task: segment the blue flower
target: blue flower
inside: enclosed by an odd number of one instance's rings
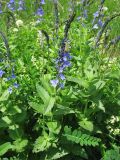
[[[12,87],[9,87],[8,90],[8,91],[11,95],[12,91]]]
[[[15,11],[15,4],[14,0],[10,0],[9,3],[7,3],[8,8],[13,11]]]
[[[58,79],[53,79],[55,80],[51,80],[50,82],[53,87],[56,87],[58,85],[59,81]]]
[[[2,70],[0,70],[0,79],[2,77],[5,72]]]
[[[62,73],[64,69],[64,66],[60,66],[56,68],[58,68],[58,73]]]
[[[41,4],[45,4],[45,1],[43,0],[41,0],[40,4],[41,2]]]
[[[64,74],[60,73],[59,76],[61,80],[65,80],[65,78]]]
[[[66,79],[63,73],[65,69],[66,68],[70,66],[71,66],[71,65],[70,61],[72,57],[71,57],[69,52],[65,52],[61,53],[59,51],[59,56],[55,61],[56,66],[58,74],[58,76],[57,74],[58,79],[52,80],[51,81],[52,86],[56,87],[59,83],[59,87],[62,83],[61,82],[62,79],[62,81]],[[61,87],[59,88],[64,88],[62,87]]]
[[[93,14],[94,18],[97,18],[99,16],[99,12],[98,11]]]
[[[7,81],[11,80],[11,77],[7,77]]]
[[[72,57],[69,52],[66,52],[62,54],[64,56],[62,57],[67,57],[69,59],[73,58]]]
[[[15,74],[13,73],[12,72],[11,78],[14,79],[16,78]]]
[[[18,11],[23,10],[25,9],[24,2],[23,0],[19,0],[18,5],[19,3]]]
[[[38,16],[43,16],[44,15],[44,11],[43,10],[41,6],[40,9],[39,7],[36,13]]]
[[[65,61],[63,65],[64,68],[67,67],[71,66],[71,63],[69,61]]]
[[[88,14],[86,8],[83,13],[84,18],[88,18]]]
[[[64,88],[64,84],[62,83],[59,84],[60,88],[64,89],[62,88]]]
[[[79,20],[83,17],[79,16],[75,19]]]
[[[0,15],[3,11],[2,10],[2,4],[0,2]]]
[[[103,22],[99,19],[98,22],[98,24],[101,28],[103,26]]]
[[[17,88],[19,87],[19,84],[15,82],[13,85],[16,89]]]

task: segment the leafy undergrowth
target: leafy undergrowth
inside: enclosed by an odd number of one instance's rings
[[[91,0],[77,1],[65,1],[59,0],[34,2],[28,1],[13,1],[0,2],[0,18],[1,22],[0,27],[0,99],[0,159],[3,160],[90,160],[119,160],[120,158],[120,92],[120,70],[119,47],[119,22],[117,28],[115,27],[120,15],[119,11],[112,6],[112,2],[104,1],[104,0],[97,2]],[[118,5],[118,1],[116,0],[114,4]]]

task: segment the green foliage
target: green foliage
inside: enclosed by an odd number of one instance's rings
[[[0,146],[0,156],[4,155],[8,150],[12,148],[12,146],[10,142],[7,142],[1,145]]]
[[[71,128],[68,128],[67,125],[64,129],[64,132],[66,133],[63,134],[67,139],[68,140],[78,144],[79,143],[82,147],[83,145],[90,146],[94,146],[94,147],[98,145],[99,145],[100,139],[87,134],[83,134],[82,132],[78,130],[74,130],[72,133]]]
[[[37,153],[38,152],[43,151],[47,149],[51,146],[51,142],[49,142],[53,139],[51,138],[46,134],[48,133],[45,133],[44,136],[41,136],[37,138],[34,145],[33,152]]]
[[[104,160],[119,160],[120,158],[120,152],[119,147],[115,147],[114,149],[108,150],[106,151],[103,158],[101,159]]]
[[[22,11],[16,11],[8,13],[6,4],[7,2],[1,1],[4,13],[0,13],[0,33],[3,33],[4,37],[0,36],[0,137],[0,160],[77,160],[120,160],[120,74],[119,43],[114,44],[113,37],[120,35],[120,28],[119,16],[108,23],[100,39],[98,46],[95,46],[96,39],[101,28],[93,29],[93,15],[100,7],[100,1],[87,0],[87,5],[82,6],[82,1],[78,0],[74,1],[68,1],[58,0],[58,8],[52,3],[55,2],[46,0],[44,5],[40,4],[43,8],[44,12],[44,16],[40,17],[35,14],[39,6],[35,0],[31,3],[31,0],[25,0],[26,10]],[[65,46],[65,52],[70,53],[71,66],[66,68],[63,72],[65,76],[64,80],[60,79],[58,71],[58,66],[63,64],[57,64],[56,58],[62,60],[59,53]],[[103,6],[103,17],[100,17],[103,23],[108,18],[112,16],[113,12],[119,12],[119,0],[110,1],[106,0]],[[53,87],[51,83],[52,79],[57,79],[64,84],[64,88],[57,87]],[[72,13],[72,9],[75,9],[75,17],[70,26],[66,26],[69,22]],[[62,49],[61,45],[65,39],[65,45]],[[109,49],[107,46],[112,40],[112,44]],[[88,18],[84,15],[87,10]],[[56,15],[57,8],[58,10],[58,18]],[[67,38],[64,39],[65,34],[67,34]],[[1,69],[5,73],[1,74]],[[8,57],[8,51],[10,55]],[[18,86],[15,85],[17,82]]]
[[[42,114],[45,115],[49,115],[49,114],[54,106],[55,100],[55,98],[49,95],[49,93],[41,86],[37,84],[36,87],[38,95],[42,100],[44,103],[45,104],[39,104],[32,102],[29,103],[31,107],[37,111],[37,112]]]

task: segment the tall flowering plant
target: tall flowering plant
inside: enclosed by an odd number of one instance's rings
[[[69,16],[71,17],[67,20],[66,25],[64,31],[64,37],[62,41],[61,42],[61,47],[58,53],[58,57],[55,62],[56,63],[57,75],[56,79],[51,80],[51,83],[53,87],[55,87],[60,86],[58,87],[62,88],[64,87],[64,83],[63,83],[66,78],[65,77],[64,73],[65,69],[71,66],[71,65],[70,61],[72,57],[70,55],[69,51],[66,51],[66,44],[68,40],[68,32],[70,28],[70,26],[75,17],[75,12],[74,12]]]
[[[3,32],[0,31],[0,35],[2,38],[6,48],[6,52],[5,53],[1,53],[0,60],[0,79],[2,79],[6,84],[7,82],[8,92],[11,94],[14,88],[18,88],[19,86],[18,82],[17,84],[17,80],[16,78],[14,66],[16,64],[12,63],[14,62],[11,58],[11,54],[7,38],[6,37]]]

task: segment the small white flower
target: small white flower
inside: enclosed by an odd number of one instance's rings
[[[18,32],[18,30],[19,29],[15,28],[14,27],[13,32]]]
[[[17,19],[16,24],[18,27],[23,26],[23,21],[22,20],[18,20]]]
[[[96,23],[93,27],[93,29],[98,29],[98,25]]]
[[[107,11],[109,9],[107,7],[103,7],[103,11]]]

